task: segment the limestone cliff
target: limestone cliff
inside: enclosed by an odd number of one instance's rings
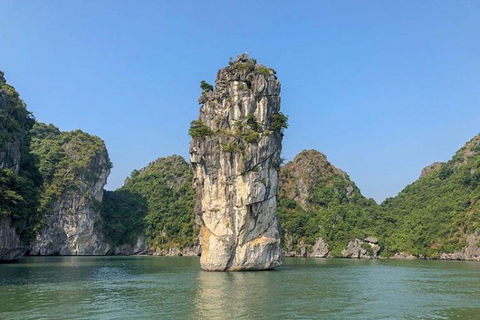
[[[42,195],[40,210],[46,214],[43,224],[30,248],[30,255],[102,255],[108,253],[110,248],[103,239],[100,226],[100,204],[103,194],[103,189],[110,171],[111,165],[105,145],[101,139],[78,130],[70,132],[62,132],[52,125],[37,124],[33,127],[32,152],[37,155],[40,161],[40,168],[44,181],[44,191]]]
[[[273,70],[257,63],[245,54],[239,56],[226,67],[218,71],[214,88],[202,81],[202,87],[204,91],[199,100],[201,106],[199,120],[193,121],[189,133],[193,138],[190,148],[190,158],[194,176],[194,187],[196,195],[195,211],[200,225],[201,267],[205,270],[260,270],[273,268],[281,264],[281,252],[279,223],[276,216],[276,198],[278,186],[278,176],[283,128],[287,126],[285,116],[280,113],[280,84]]]
[[[13,87],[7,84],[3,72],[0,71],[0,116],[0,169],[10,169],[16,174],[18,174],[20,170],[21,154],[21,145],[25,143],[27,132],[28,112],[25,107],[25,105],[20,99],[18,94]]]
[[[28,133],[34,121],[23,102],[14,88],[5,82],[4,73],[0,71],[0,261],[9,261],[16,260],[22,257],[26,249],[26,243],[33,233],[33,228],[38,217],[36,209],[38,202],[38,191],[41,180],[39,175],[35,168],[34,160],[28,152],[29,138]]]

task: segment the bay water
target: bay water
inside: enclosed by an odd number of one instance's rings
[[[455,261],[318,259],[285,258],[282,266],[273,271],[253,272],[209,272],[201,271],[198,257],[162,257],[142,256],[118,257],[27,257],[16,264],[0,264],[0,319],[226,319],[466,319],[480,319],[480,263]]]

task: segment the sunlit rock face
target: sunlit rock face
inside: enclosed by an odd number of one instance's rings
[[[104,142],[99,138],[80,131],[61,132],[56,128],[47,136],[38,136],[34,139],[33,148],[35,152],[47,143],[53,143],[60,140],[58,146],[62,151],[62,159],[55,164],[55,178],[49,179],[44,172],[45,188],[51,190],[55,185],[58,189],[58,195],[49,198],[48,203],[45,207],[46,214],[43,226],[38,232],[29,249],[29,255],[104,255],[111,252],[112,248],[104,238],[102,231],[102,223],[100,211],[100,206],[103,196],[104,189],[111,167],[111,163]],[[40,163],[48,161],[48,156],[40,155]]]
[[[199,119],[193,122],[190,132],[193,138],[190,148],[191,165],[194,175],[194,186],[196,194],[195,212],[200,226],[201,264],[202,269],[214,271],[255,270],[271,269],[281,264],[280,228],[276,214],[277,206],[278,175],[283,129],[286,125],[286,120],[280,112],[280,84],[273,70],[257,63],[244,54],[232,60],[228,66],[218,70],[215,87],[203,86],[204,91],[198,102],[201,104]]]

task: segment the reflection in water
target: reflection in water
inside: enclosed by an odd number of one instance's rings
[[[275,271],[266,271],[262,272],[200,272],[198,278],[198,288],[195,300],[196,314],[197,318],[204,319],[225,319],[226,316],[233,319],[258,319],[267,314],[270,314],[268,310],[271,306],[270,302],[274,301],[277,291],[277,287],[274,275]]]

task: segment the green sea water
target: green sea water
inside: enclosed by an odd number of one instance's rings
[[[284,259],[284,265],[273,271],[218,273],[200,271],[198,258],[178,257],[29,257],[18,263],[0,265],[0,319],[255,319],[476,319],[480,319],[480,262],[433,261],[352,260],[342,259]]]

